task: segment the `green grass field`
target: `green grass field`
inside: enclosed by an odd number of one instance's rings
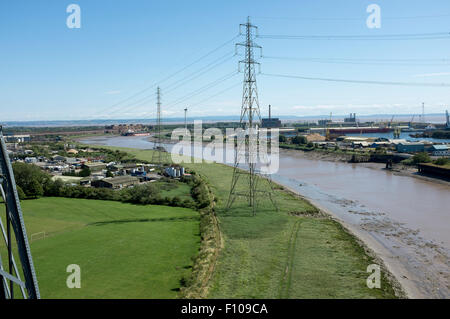
[[[210,184],[218,200],[216,209],[224,241],[224,247],[221,251],[209,290],[209,297],[214,298],[395,298],[394,292],[389,282],[383,276],[381,289],[370,289],[366,286],[367,266],[373,263],[372,259],[357,242],[355,238],[347,233],[340,224],[328,218],[321,217],[309,203],[288,192],[279,189],[275,191],[275,198],[279,211],[272,207],[267,197],[262,198],[257,214],[253,217],[244,199],[238,199],[230,211],[225,210],[232,174],[232,168],[219,164],[183,164],[202,175]],[[151,160],[152,151],[120,148],[144,160]],[[244,179],[238,183],[238,188],[244,189]],[[261,182],[267,188],[267,182]]]
[[[197,253],[200,241],[199,232],[199,212],[183,208],[160,206],[140,206],[110,201],[58,198],[43,198],[36,200],[21,201],[28,235],[46,231],[46,239],[34,239],[30,244],[42,298],[176,298],[180,287],[180,280],[184,277],[188,277],[191,271],[192,259]],[[67,276],[66,267],[71,264],[78,264],[81,268],[81,289],[69,289],[66,285]],[[1,248],[3,261],[7,257]]]
[[[161,182],[156,182],[155,184],[161,191],[160,195],[163,197],[178,197],[183,200],[188,199],[192,199],[191,193],[191,189],[189,185],[185,183],[177,182],[173,183]]]

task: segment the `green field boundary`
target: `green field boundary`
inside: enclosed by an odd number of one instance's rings
[[[215,196],[208,184],[205,182],[207,188],[211,198],[210,205],[200,211],[200,233],[202,238],[198,255],[195,260],[190,279],[187,286],[180,291],[180,298],[197,299],[207,298],[211,280],[213,276],[219,256],[221,248],[223,248],[223,237],[220,229],[220,225],[215,212]],[[203,177],[199,176],[204,180]]]

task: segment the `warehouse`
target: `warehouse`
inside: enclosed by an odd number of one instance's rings
[[[117,177],[113,177],[96,180],[91,182],[91,186],[101,188],[119,189],[124,188],[135,185],[139,183],[139,179],[135,177],[129,176],[119,176]]]

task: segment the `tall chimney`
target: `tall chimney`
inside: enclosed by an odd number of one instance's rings
[[[271,118],[271,105],[269,105],[269,121]]]

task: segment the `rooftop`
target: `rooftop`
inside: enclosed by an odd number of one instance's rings
[[[432,148],[436,150],[444,150],[444,151],[449,149],[449,146],[447,145],[433,145]]]

